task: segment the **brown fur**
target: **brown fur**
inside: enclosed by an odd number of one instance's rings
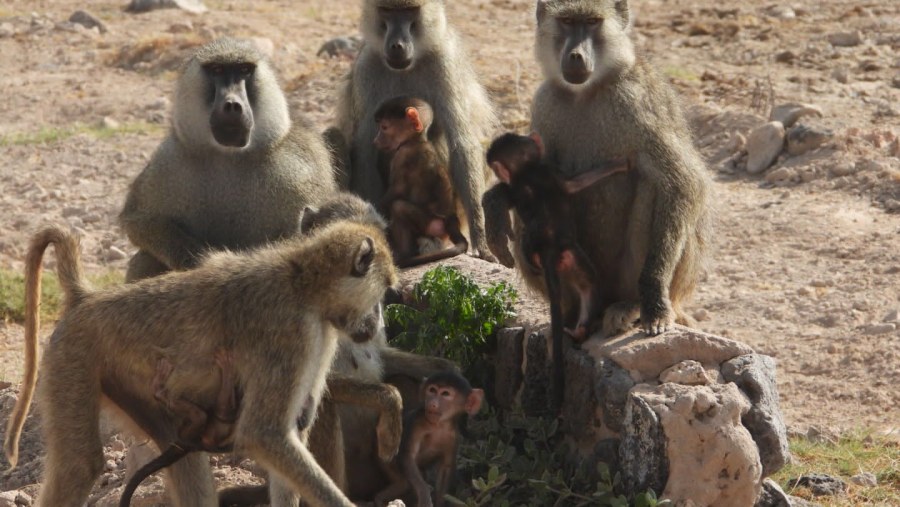
[[[196,358],[213,357],[217,349],[229,350],[235,356],[235,376],[243,395],[235,430],[234,450],[253,458],[280,478],[271,485],[274,502],[286,505],[297,501],[297,492],[312,505],[352,505],[320,468],[304,445],[306,435],[297,433],[297,418],[307,407],[314,412],[324,390],[330,359],[336,350],[337,328],[353,327],[353,323],[368,321],[386,288],[398,281],[382,231],[362,224],[332,225],[307,239],[295,240],[242,255],[226,252],[214,254],[196,269],[95,292],[85,289],[79,275],[76,240],[60,229],[50,227],[36,235],[29,249],[26,270],[26,308],[28,364],[21,397],[12,413],[4,447],[11,464],[16,464],[18,441],[34,387],[42,253],[52,243],[58,249],[59,272],[67,298],[65,309],[41,361],[43,373],[37,398],[41,406],[47,450],[43,488],[38,500],[42,506],[82,505],[104,465],[98,424],[101,402],[116,409],[163,448],[178,439],[179,418],[160,405],[150,388],[160,356],[173,362],[174,369],[166,384],[172,396],[189,399],[201,407],[214,407],[221,385],[210,372],[214,365]],[[169,491],[178,506],[211,506],[217,503],[208,463],[194,453],[170,469]]]

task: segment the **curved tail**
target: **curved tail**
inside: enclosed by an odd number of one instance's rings
[[[71,234],[58,227],[49,227],[39,232],[33,237],[26,257],[25,276],[25,373],[19,396],[8,423],[4,444],[4,450],[10,465],[10,469],[15,468],[18,460],[18,444],[28,411],[30,407],[37,379],[37,357],[38,337],[40,322],[39,314],[41,293],[42,263],[44,252],[51,243],[55,246],[59,282],[65,293],[65,309],[74,306],[85,294],[78,240]]]

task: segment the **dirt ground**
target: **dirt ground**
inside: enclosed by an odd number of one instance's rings
[[[802,432],[812,425],[841,431],[860,428],[900,435],[900,142],[900,3],[893,1],[798,0],[788,4],[709,0],[633,0],[636,44],[678,88],[714,181],[717,232],[708,269],[691,309],[702,329],[740,340],[777,359],[781,404],[789,427]],[[142,169],[166,130],[176,67],[191,48],[218,35],[259,37],[263,46],[269,45],[295,116],[306,116],[322,129],[330,124],[337,86],[351,61],[316,57],[317,48],[328,38],[358,33],[358,2],[207,0],[208,12],[199,16],[169,9],[138,15],[123,12],[124,1],[4,0],[0,2],[0,217],[0,268],[20,270],[27,237],[44,223],[66,223],[82,231],[88,273],[123,269],[126,256],[134,251],[115,221],[129,181]],[[533,0],[457,0],[447,3],[450,21],[461,33],[478,72],[496,104],[504,129],[527,130],[531,98],[542,77],[533,57],[534,7]],[[831,135],[822,146],[799,156],[782,155],[769,171],[751,176],[742,167],[739,136],[766,121],[771,107],[792,102],[815,105],[823,115],[802,117],[801,123]],[[19,383],[22,329],[16,324],[0,324],[0,381]],[[66,22],[77,9],[86,9],[103,21],[109,31],[89,30]]]

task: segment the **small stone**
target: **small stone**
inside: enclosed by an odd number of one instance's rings
[[[777,53],[775,56],[775,61],[779,63],[789,63],[793,62],[796,58],[796,54],[789,50],[788,50]]]
[[[837,177],[841,177],[846,176],[852,174],[856,172],[856,167],[854,163],[847,161],[842,161],[835,164],[830,167],[830,172],[832,176]]]
[[[850,74],[848,69],[844,67],[836,67],[832,72],[832,77],[840,83],[845,84],[849,83],[850,78]]]
[[[797,294],[803,296],[808,296],[813,292],[807,287],[802,287],[797,290]]]
[[[0,493],[0,507],[17,507],[15,501],[17,493],[16,491],[9,491]]]
[[[115,452],[124,452],[128,449],[127,448],[126,444],[121,440],[117,438],[112,442],[111,447],[111,449]]]
[[[693,315],[694,319],[700,322],[708,321],[711,317],[709,312],[705,309],[701,309],[697,310]]]
[[[69,21],[70,22],[80,25],[88,29],[96,28],[101,33],[105,33],[109,31],[105,24],[92,14],[84,10],[77,10],[70,16]]]
[[[796,175],[796,171],[792,169],[784,167],[780,167],[773,170],[766,174],[765,178],[766,182],[775,183],[791,181]]]
[[[108,471],[112,471],[117,470],[118,466],[115,460],[110,459],[106,461],[105,465],[105,469]]]
[[[798,486],[807,487],[814,496],[834,496],[846,493],[847,489],[847,484],[839,478],[827,475],[828,474],[811,473],[788,481],[789,487],[794,488]]]
[[[119,248],[115,246],[110,246],[106,253],[106,259],[109,261],[116,261],[126,259],[128,256],[124,251]]]
[[[160,97],[150,102],[146,107],[146,109],[154,111],[161,110],[166,110],[169,108],[170,102],[167,97]]]
[[[787,151],[790,155],[797,156],[817,148],[832,138],[834,134],[831,130],[825,129],[820,129],[799,124],[790,128],[787,134]]]
[[[114,154],[114,159],[116,163],[124,163],[127,158],[127,156],[124,152],[120,151],[119,151]]]
[[[773,5],[765,9],[764,12],[768,16],[780,19],[792,19],[796,18],[796,13],[794,9],[787,5],[780,4],[778,5]]]
[[[669,382],[685,385],[709,385],[711,381],[700,363],[693,360],[685,360],[663,371],[660,375],[660,381],[664,383]]]
[[[175,34],[184,33],[188,33],[192,32],[194,28],[192,23],[189,21],[184,21],[180,22],[177,22],[173,24],[168,28],[168,32]]]
[[[687,32],[688,36],[692,36],[711,35],[713,31],[707,25],[700,23],[694,23],[689,27]]]
[[[900,88],[900,74],[896,74],[892,79],[891,81],[891,85],[895,88]],[[2,34],[0,34],[0,37],[2,37]]]
[[[870,335],[876,335],[883,334],[895,331],[897,328],[897,324],[893,323],[881,323],[877,324],[873,324],[866,327],[863,334]]]
[[[840,32],[829,34],[827,38],[828,42],[833,46],[838,47],[852,47],[861,44],[863,40],[861,32],[857,30],[856,31],[844,32]]]
[[[105,129],[114,130],[120,128],[120,123],[110,117],[105,117],[101,120],[100,127]]]
[[[855,484],[866,487],[874,487],[878,485],[877,477],[873,473],[869,472],[862,472],[862,473],[855,475],[851,477],[850,481]]]
[[[780,121],[786,128],[791,128],[802,116],[811,115],[818,117],[822,117],[823,113],[819,107],[814,105],[799,103],[786,103],[774,107],[770,116],[769,121]]]
[[[900,322],[900,310],[896,309],[893,310],[887,313],[883,320],[885,322]]]
[[[747,150],[748,154],[747,167],[747,173],[756,174],[764,171],[772,165],[784,147],[785,131],[782,123],[773,121],[763,125],[751,132],[747,140]]]
[[[80,216],[86,213],[86,212],[83,208],[75,206],[68,206],[63,208],[61,212],[62,217],[66,218],[76,216]]]
[[[3,22],[5,23],[0,23],[0,38],[6,38],[11,37],[15,35],[15,30],[12,24],[7,22]]]
[[[92,212],[86,214],[81,217],[82,221],[86,224],[99,222],[102,218],[99,213]]]
[[[837,315],[832,314],[828,314],[821,317],[816,322],[823,327],[828,328],[834,328],[840,325],[841,321]]]
[[[18,491],[16,497],[15,502],[18,507],[29,507],[33,505],[33,500],[31,496],[24,492]]]

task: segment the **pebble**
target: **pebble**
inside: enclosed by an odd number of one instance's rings
[[[85,214],[81,217],[82,221],[86,224],[99,222],[102,218],[100,214],[95,212]]]
[[[828,35],[827,40],[832,46],[839,47],[851,47],[856,46],[862,43],[862,35],[860,31],[856,30],[857,31],[841,32],[833,33]]]
[[[774,107],[770,116],[769,120],[781,122],[785,128],[791,128],[802,116],[813,115],[817,117],[822,117],[823,113],[821,109],[817,106],[803,103],[787,103]]]
[[[799,124],[790,128],[786,135],[787,139],[787,151],[790,155],[797,156],[817,148],[829,140],[833,138],[834,134],[831,130],[825,129],[820,129]]]
[[[869,487],[874,487],[878,485],[877,478],[874,473],[868,472],[862,472],[851,477],[850,481],[855,484],[862,486]]]
[[[63,208],[61,213],[62,217],[66,218],[76,216],[80,216],[86,213],[86,212],[83,208],[75,206],[67,206]]]
[[[900,322],[900,310],[894,309],[887,313],[883,320],[885,322]]]
[[[125,452],[127,449],[127,447],[123,440],[117,439],[113,440],[113,441],[111,445],[111,449],[115,452]]]
[[[811,473],[788,481],[788,487],[793,488],[799,486],[805,486],[816,496],[833,496],[846,493],[847,489],[847,484],[839,478],[825,474]]]
[[[864,334],[869,335],[876,335],[883,334],[895,331],[897,328],[897,323],[880,323],[878,324],[872,324],[865,328]]]
[[[832,77],[840,83],[845,84],[849,83],[850,77],[849,70],[844,67],[836,67],[832,72]]]
[[[900,74],[896,74],[892,79],[891,84],[894,88],[900,88]],[[0,37],[2,37],[2,34],[0,34]]]
[[[15,35],[15,29],[11,23],[7,22],[0,24],[0,38],[6,38],[11,37]]]
[[[105,129],[115,130],[120,128],[120,123],[112,118],[110,117],[104,117],[101,121],[100,126]]]
[[[709,321],[710,317],[710,313],[705,309],[701,308],[693,313],[693,318],[699,322]]]
[[[852,174],[856,172],[856,167],[854,163],[847,161],[843,161],[834,164],[830,168],[830,172],[833,177],[841,177],[846,176]]]
[[[118,466],[115,460],[110,459],[106,461],[105,465],[105,469],[108,471],[112,471],[117,470]]]
[[[768,168],[774,163],[784,146],[785,131],[782,123],[773,121],[765,124],[757,128],[748,136],[746,149],[748,153],[747,168],[747,172],[754,174],[762,172]]]
[[[833,328],[838,327],[841,323],[840,319],[837,315],[831,314],[820,317],[817,321],[818,324],[825,328]]]
[[[766,174],[765,179],[766,181],[771,183],[784,182],[792,180],[797,174],[795,170],[788,168],[784,167],[780,167],[773,170]]]
[[[788,50],[777,53],[775,56],[775,61],[781,63],[789,63],[793,62],[796,58],[796,54],[789,50]]]
[[[783,19],[792,19],[796,18],[797,14],[794,9],[787,5],[774,5],[769,7],[765,9],[764,13],[769,16],[776,18]]]
[[[76,10],[69,18],[69,22],[75,23],[88,29],[96,28],[101,33],[109,32],[107,26],[95,16],[87,11],[83,10]]]
[[[194,28],[193,24],[189,21],[182,22],[177,22],[173,24],[168,28],[168,32],[175,34],[182,33],[187,33],[192,32]]]

